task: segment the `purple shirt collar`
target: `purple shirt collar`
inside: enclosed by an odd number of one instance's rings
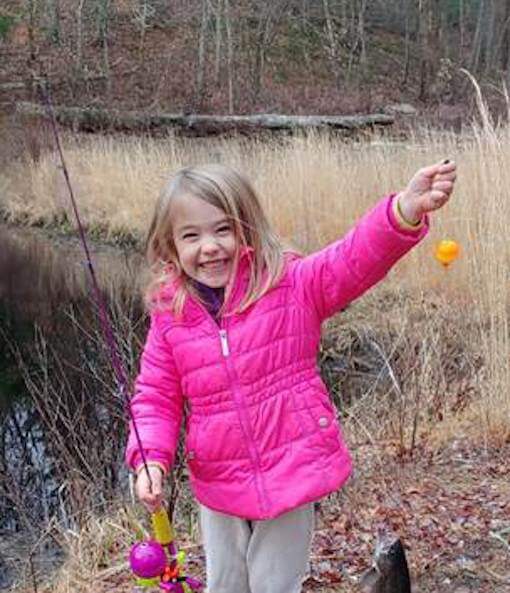
[[[197,281],[193,281],[193,285],[203,302],[207,310],[217,322],[218,320],[218,314],[224,299],[224,288],[213,288]]]

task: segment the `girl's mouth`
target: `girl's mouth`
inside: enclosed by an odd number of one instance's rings
[[[224,259],[220,260],[217,260],[200,264],[199,267],[203,268],[204,270],[211,271],[221,271],[227,266],[228,260]]]

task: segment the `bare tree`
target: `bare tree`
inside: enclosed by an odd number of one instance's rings
[[[341,57],[341,49],[342,41],[346,34],[344,22],[342,19],[334,18],[330,6],[330,0],[322,0],[322,6],[325,20],[324,27],[324,45],[328,61],[337,87],[340,86],[342,72]]]
[[[209,3],[210,10],[214,15],[215,39],[214,73],[214,79],[216,86],[220,86],[220,78],[222,58],[222,49],[224,45],[223,40],[224,18],[224,4],[223,0],[217,0],[216,5],[210,0]]]
[[[404,66],[403,79],[402,81],[403,85],[407,84],[409,75],[410,68],[411,54],[411,40],[412,16],[414,16],[413,8],[409,3],[405,3],[404,6],[404,53]]]
[[[36,57],[36,34],[38,23],[38,0],[27,0],[28,26],[28,33],[29,55],[31,61],[35,61]]]
[[[263,85],[263,81],[267,52],[274,39],[278,25],[289,3],[289,0],[273,0],[273,2],[268,2],[265,0],[251,0],[248,15],[248,20],[255,22],[256,26],[253,38],[250,39],[249,53],[252,55],[250,67],[252,83],[252,99],[257,102]]]
[[[97,28],[97,34],[102,50],[102,63],[103,73],[106,83],[106,93],[107,97],[111,97],[111,76],[110,69],[109,46],[110,22],[110,0],[97,0],[96,10]]]
[[[503,23],[503,35],[501,53],[501,67],[504,72],[508,71],[510,63],[510,0],[504,0],[504,4]]]
[[[419,100],[426,101],[430,98],[430,91],[435,77],[435,73],[437,69],[440,34],[441,11],[440,10],[440,0],[418,0],[418,7],[419,19],[418,23],[419,31],[420,73]]]
[[[465,4],[464,0],[458,0],[458,13],[459,31],[458,54],[458,61],[461,65],[464,61],[464,45],[466,37],[466,13]]]
[[[76,8],[76,53],[75,51],[76,59],[76,66],[79,73],[83,72],[83,11],[86,0],[78,0]]]
[[[228,111],[231,115],[234,111],[234,72],[233,67],[234,49],[231,18],[230,5],[230,0],[224,0],[224,5],[225,23],[227,38],[227,75],[228,97]]]
[[[47,0],[47,6],[46,8],[49,21],[49,35],[52,42],[56,44],[61,44],[61,21],[60,0]]]
[[[202,0],[201,5],[201,17],[199,33],[197,60],[196,79],[195,104],[199,109],[203,108],[205,89],[205,75],[206,57],[207,35],[207,26],[210,13],[209,8],[210,5],[208,0]]]
[[[479,3],[479,6],[473,42],[471,47],[470,70],[475,73],[482,74],[486,74],[492,67],[494,52],[494,46],[498,44],[494,42],[496,12],[495,11],[495,5],[493,0],[486,0]]]
[[[351,44],[349,52],[349,58],[348,73],[351,74],[354,61],[359,57],[359,61],[362,71],[364,71],[366,66],[366,46],[365,23],[365,15],[367,7],[367,0],[357,0],[351,4],[351,28],[352,32],[350,36],[354,41]]]
[[[139,46],[139,54],[141,63],[143,67],[145,56],[145,43],[146,33],[150,26],[151,21],[156,12],[154,6],[147,0],[140,0],[137,4],[134,10],[133,17],[139,28],[140,33]]]

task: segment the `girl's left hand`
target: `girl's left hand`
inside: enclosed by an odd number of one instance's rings
[[[405,189],[399,194],[398,199],[399,208],[405,219],[411,223],[418,223],[426,213],[440,208],[446,204],[449,199],[454,188],[456,177],[456,163],[446,160],[433,165],[420,169],[413,177]]]

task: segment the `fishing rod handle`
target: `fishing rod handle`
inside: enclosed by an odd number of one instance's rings
[[[154,536],[157,542],[164,546],[171,544],[174,540],[174,531],[169,519],[167,511],[164,507],[160,507],[158,510],[151,514],[151,520]]]

